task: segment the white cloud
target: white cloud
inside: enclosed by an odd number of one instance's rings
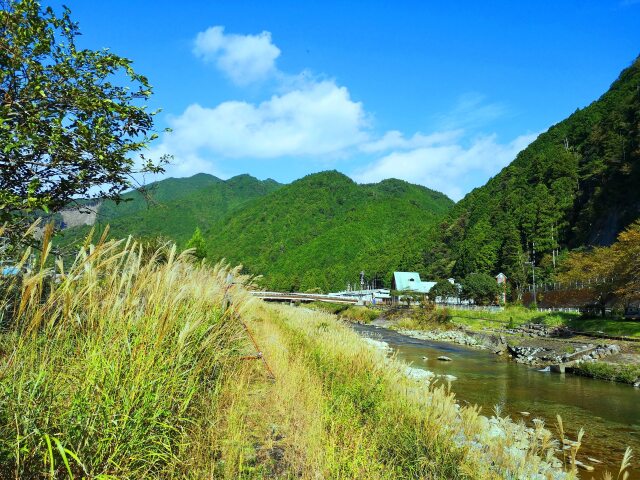
[[[163,137],[162,143],[154,154],[172,152],[176,168],[196,172],[197,168],[204,169],[205,158],[274,158],[292,156],[341,156],[347,150],[368,140],[366,116],[362,104],[351,99],[348,90],[330,81],[324,81],[279,95],[275,95],[258,105],[242,101],[226,101],[213,108],[207,108],[197,104],[190,105],[181,115],[169,118],[169,125],[173,131]]]
[[[424,185],[443,192],[456,201],[472,188],[481,184],[514,159],[518,152],[528,145],[537,135],[523,135],[508,143],[498,143],[496,135],[471,136],[508,112],[502,104],[489,102],[479,94],[462,95],[452,110],[435,118],[439,130],[427,134],[419,132],[409,136],[397,130],[391,130],[376,138],[372,135],[367,114],[362,103],[352,100],[348,89],[325,77],[306,70],[294,75],[279,71],[275,65],[281,51],[272,41],[271,34],[265,31],[256,35],[226,34],[223,26],[215,26],[197,34],[192,52],[204,61],[213,64],[239,86],[270,79],[277,80],[268,84],[273,95],[262,102],[226,101],[210,108],[193,102],[179,115],[167,118],[173,133],[164,135],[160,144],[151,152],[153,158],[168,152],[175,158],[168,172],[179,177],[205,171],[225,178],[222,168],[232,170],[230,159],[292,159],[296,161],[333,162],[337,159],[347,159],[352,164],[370,163],[356,170],[352,176],[356,181],[367,183],[393,177]]]
[[[485,96],[475,93],[466,93],[458,98],[455,107],[445,114],[437,116],[436,119],[440,129],[446,130],[461,129],[476,129],[482,127],[500,118],[502,118],[508,113],[508,109],[503,105],[499,103],[492,103],[486,102]]]
[[[537,134],[523,135],[506,144],[497,143],[495,134],[477,138],[466,148],[456,141],[456,136],[452,135],[448,140],[444,134],[443,140],[430,145],[404,151],[394,151],[356,172],[353,176],[357,181],[364,183],[376,182],[386,178],[398,178],[424,185],[444,193],[454,200],[459,200],[464,194],[479,183],[484,183],[487,177],[495,174],[514,159],[518,153],[536,138]]]
[[[453,141],[459,139],[464,132],[461,130],[457,130],[438,132],[426,135],[418,132],[409,138],[405,138],[403,134],[395,129],[387,132],[380,138],[361,145],[360,148],[363,152],[374,153],[391,150],[401,150],[412,149],[422,147],[428,147],[434,145]]]
[[[281,52],[279,48],[272,43],[270,32],[264,31],[256,35],[224,34],[224,26],[213,26],[202,32],[198,33],[195,39],[193,50],[194,54],[206,62],[215,63],[216,67],[228,76],[235,83],[239,85],[245,85],[266,79],[276,72],[275,62]]]

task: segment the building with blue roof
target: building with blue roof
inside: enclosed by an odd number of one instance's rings
[[[419,273],[415,272],[394,272],[392,284],[392,289],[400,291],[411,291],[413,292],[427,294],[436,283],[437,282],[426,282],[421,280]]]

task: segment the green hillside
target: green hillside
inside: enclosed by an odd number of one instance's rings
[[[279,290],[303,290],[319,288],[325,291],[344,288],[347,282],[357,280],[360,271],[364,270],[368,279],[377,278],[379,283],[389,285],[393,270],[402,269],[424,271],[426,267],[423,252],[425,239],[454,203],[445,195],[420,186],[393,179],[370,185],[358,185],[343,174],[333,171],[310,175],[281,188],[248,205],[219,225],[215,225],[205,233],[211,259],[226,258],[233,263],[243,263],[249,272],[264,275],[264,285]]]
[[[514,161],[484,186],[474,190],[456,205],[441,227],[438,241],[430,246],[431,272],[440,276],[454,275],[462,277],[471,272],[482,271],[493,273],[504,271],[516,284],[528,281],[530,267],[525,265],[531,245],[535,242],[537,264],[542,267],[538,273],[545,279],[553,274],[553,252],[589,245],[606,245],[613,242],[617,234],[640,215],[640,58],[625,70],[601,98],[552,127],[518,155]]]
[[[183,247],[193,233],[196,227],[207,228],[250,201],[279,188],[280,184],[270,179],[262,181],[248,175],[240,175],[225,181],[211,175],[201,173],[188,178],[171,178],[153,183],[145,188],[145,193],[134,191],[124,194],[124,201],[118,204],[108,201],[100,204],[96,225],[100,231],[105,225],[109,224],[112,238],[125,237],[131,234],[138,237],[154,237],[161,236],[175,241]],[[77,227],[63,231],[63,243],[71,243],[86,235],[90,227]]]

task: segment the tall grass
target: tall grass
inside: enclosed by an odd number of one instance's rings
[[[35,270],[4,286],[0,363],[0,478],[61,477],[71,476],[101,478],[113,477],[178,476],[205,466],[216,447],[206,437],[213,424],[217,423],[221,384],[236,366],[245,341],[237,319],[247,302],[245,290],[229,281],[243,282],[237,271],[218,264],[214,269],[193,262],[188,253],[178,255],[174,245],[146,255],[141,246],[132,241],[100,241],[95,245],[85,245],[68,268],[60,259],[53,264],[50,254],[50,230],[46,230]],[[204,457],[199,445],[206,440],[212,448]],[[31,252],[27,251],[23,257],[23,264]]]

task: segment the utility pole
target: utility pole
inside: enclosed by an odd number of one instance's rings
[[[532,265],[533,285],[533,292],[534,302],[537,306],[536,284],[535,275],[535,242],[533,242],[532,245]]]
[[[533,283],[532,287],[533,299],[534,303],[537,305],[537,293],[535,275],[535,242],[532,242],[532,251],[531,260],[528,262],[523,262],[526,264],[530,264],[532,267]]]
[[[551,233],[552,249],[552,253],[553,267],[555,271],[556,265],[556,246],[554,236],[554,227],[552,224],[551,229]]]

